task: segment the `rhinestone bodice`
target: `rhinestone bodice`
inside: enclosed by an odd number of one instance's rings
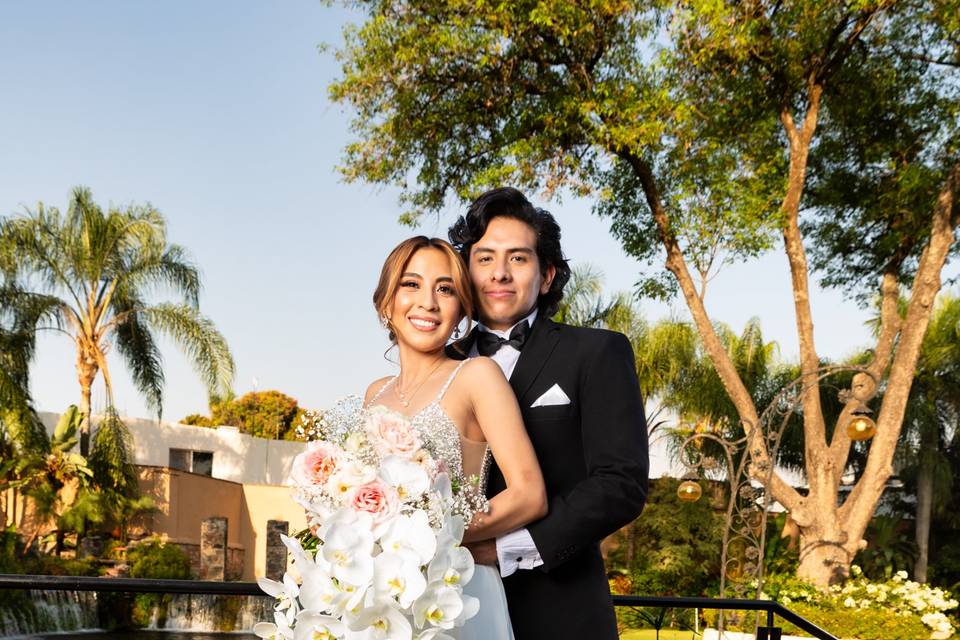
[[[464,438],[459,428],[443,409],[440,402],[453,379],[466,361],[463,361],[453,372],[442,388],[436,399],[412,416],[405,416],[418,434],[424,446],[435,459],[443,461],[447,467],[450,478],[461,481],[475,475],[479,480],[481,491],[485,491],[488,473],[492,458],[487,443]],[[375,394],[366,410],[373,406],[377,406],[375,402],[383,392],[397,378],[392,378]]]

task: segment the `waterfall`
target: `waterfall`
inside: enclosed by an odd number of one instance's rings
[[[164,597],[152,613],[149,629],[205,631],[250,631],[256,623],[263,621],[272,621],[275,600],[267,596],[234,596],[177,594]]]
[[[0,637],[16,636],[51,632],[80,630],[97,628],[97,596],[92,592],[30,590],[30,591],[10,591],[0,594]]]

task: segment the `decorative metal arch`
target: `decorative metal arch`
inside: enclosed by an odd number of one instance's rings
[[[801,413],[803,400],[807,391],[819,392],[825,379],[843,373],[854,373],[850,389],[837,389],[839,401],[845,406],[842,415],[864,407],[877,388],[877,379],[865,367],[840,365],[820,368],[791,382],[781,389],[759,417],[760,436],[766,452],[750,444],[754,438],[754,425],[742,420],[745,436],[732,440],[711,432],[695,433],[684,440],[679,448],[680,461],[688,470],[684,477],[708,478],[725,472],[730,490],[726,513],[721,555],[720,597],[744,598],[751,589],[754,598],[760,599],[764,584],[764,563],[768,512],[774,500],[769,490],[783,434],[792,415]],[[722,451],[719,460],[704,451],[705,442],[717,443]],[[863,378],[858,383],[857,374],[864,374],[874,381],[873,388],[863,393]],[[723,614],[721,610],[718,623],[723,631]]]

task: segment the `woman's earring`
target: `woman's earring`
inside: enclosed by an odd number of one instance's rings
[[[454,330],[453,335],[454,339],[459,339],[460,337],[460,330],[458,325]]]
[[[389,321],[385,315],[381,315],[380,318],[380,322],[383,328],[387,328],[389,325]]]

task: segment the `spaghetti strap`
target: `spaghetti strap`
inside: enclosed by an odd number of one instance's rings
[[[368,407],[372,405],[384,392],[390,384],[396,380],[397,376],[395,375],[388,379],[380,388],[376,393],[365,406]]]
[[[464,365],[469,360],[463,360],[453,371],[441,389],[434,403],[439,403],[442,399],[457,374]]]

